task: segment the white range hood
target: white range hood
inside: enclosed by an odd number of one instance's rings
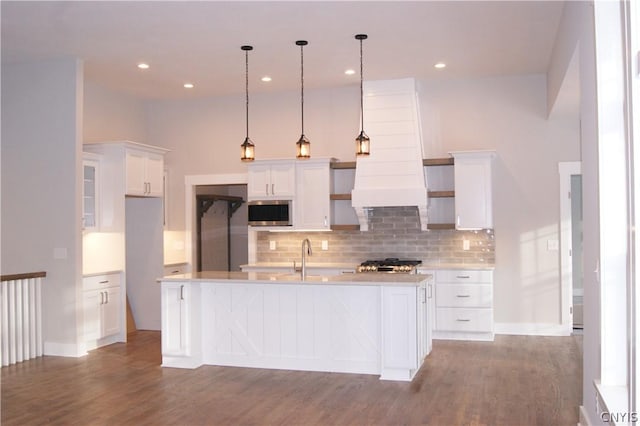
[[[378,207],[417,206],[422,231],[427,229],[427,188],[423,165],[422,134],[415,79],[395,80],[369,81],[364,83],[364,128],[371,141],[371,155],[357,158],[354,189],[352,191],[352,205],[356,212],[360,225],[360,230],[367,231],[369,227],[368,220],[368,209]]]

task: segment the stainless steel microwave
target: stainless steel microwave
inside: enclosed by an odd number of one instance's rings
[[[292,226],[292,200],[261,200],[259,201],[252,201],[248,202],[248,226]]]

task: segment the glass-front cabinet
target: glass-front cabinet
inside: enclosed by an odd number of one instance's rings
[[[84,231],[93,231],[99,229],[99,191],[100,161],[99,156],[93,154],[83,153],[83,196],[82,203],[83,209],[82,226]]]

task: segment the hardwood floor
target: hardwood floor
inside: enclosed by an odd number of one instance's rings
[[[1,369],[1,424],[7,425],[57,424],[164,425],[222,425],[253,424],[330,425],[334,424],[367,425],[424,424],[439,425],[577,425],[582,388],[582,336],[559,337],[497,336],[494,343],[476,342],[434,341],[434,349],[412,383],[380,381],[376,376],[204,366],[194,370],[160,368],[160,333],[140,331],[129,335],[129,344],[116,344],[96,350],[82,358],[45,357]]]

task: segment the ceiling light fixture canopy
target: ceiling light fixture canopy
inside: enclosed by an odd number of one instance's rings
[[[248,74],[248,52],[254,49],[249,45],[245,45],[241,46],[241,50],[245,51],[245,78],[246,100],[246,137],[244,141],[241,145],[241,160],[245,162],[249,162],[255,160],[255,147],[254,143],[250,140],[249,135],[249,109]]]
[[[361,123],[361,127],[359,135],[355,138],[356,144],[356,156],[365,156],[370,154],[370,140],[364,131],[364,124],[363,101],[364,97],[363,90],[363,51],[362,44],[363,40],[367,39],[369,37],[365,34],[359,34],[355,35],[355,40],[359,40],[360,44],[360,101]]]
[[[304,69],[303,48],[309,43],[305,40],[299,40],[295,42],[297,46],[300,46],[301,62],[301,135],[299,139],[296,143],[296,152],[297,150],[296,158],[301,159],[306,159],[310,158],[310,143],[309,139],[305,137],[304,130]]]

